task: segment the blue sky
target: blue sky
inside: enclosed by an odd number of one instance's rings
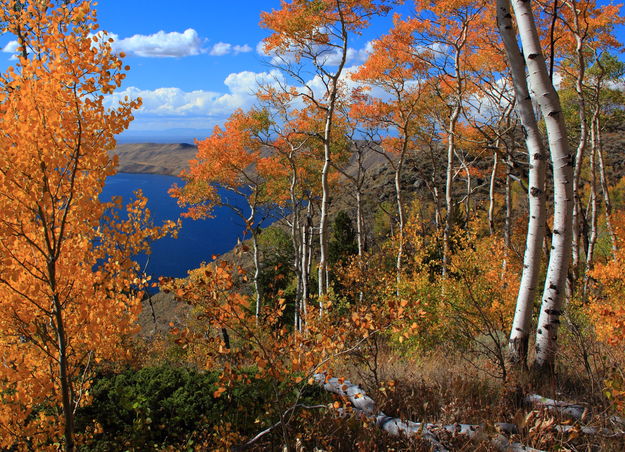
[[[126,63],[132,67],[118,95],[141,96],[144,100],[144,106],[122,139],[133,141],[191,141],[193,137],[203,138],[214,125],[221,122],[236,108],[251,106],[254,99],[252,93],[257,80],[266,78],[271,68],[259,48],[259,44],[268,33],[259,26],[260,12],[279,7],[279,0],[101,0],[97,8],[101,28],[114,35],[116,47],[127,54]],[[367,42],[389,30],[391,23],[391,16],[373,21],[372,26],[364,35],[353,40],[351,65],[358,65],[366,55]],[[11,36],[0,36],[0,70],[4,70],[11,63]],[[400,8],[404,14],[410,14],[410,5]],[[625,32],[621,28],[618,34],[624,42]]]
[[[258,45],[269,33],[259,26],[261,12],[279,8],[280,0],[102,0],[97,6],[99,22],[102,29],[114,35],[116,47],[128,55],[125,61],[131,68],[121,89],[116,93],[121,97],[127,95],[144,98],[144,106],[137,114],[127,133],[120,137],[122,141],[190,141],[199,135],[207,135],[214,125],[223,121],[235,108],[251,106],[254,99],[252,94],[258,78],[263,78],[272,69],[263,55],[258,52]],[[367,42],[388,30],[392,21],[391,16],[375,21],[367,35],[355,39],[352,44],[355,56],[350,63],[355,64],[362,62]],[[4,70],[11,63],[10,41],[13,36],[0,36],[0,70]]]

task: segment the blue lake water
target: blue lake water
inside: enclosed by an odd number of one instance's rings
[[[240,217],[227,207],[219,207],[214,210],[214,218],[203,220],[182,219],[182,228],[177,239],[165,238],[153,243],[147,271],[155,281],[159,276],[184,277],[190,269],[196,268],[203,262],[211,261],[213,255],[219,255],[231,250],[239,238],[243,238],[244,224]],[[167,193],[168,189],[176,182],[180,183],[180,179],[170,176],[147,174],[134,174],[120,173],[108,178],[101,197],[102,201],[108,201],[114,196],[122,196],[125,203],[132,199],[134,190],[141,189],[148,200],[148,206],[155,224],[159,225],[165,220],[177,220],[183,211]],[[221,196],[226,196],[229,202],[239,207],[247,205],[243,198],[223,191]],[[146,259],[144,255],[137,258],[140,264],[145,266]]]

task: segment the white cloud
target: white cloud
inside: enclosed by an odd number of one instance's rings
[[[9,42],[0,50],[4,53],[8,53],[12,54],[10,58],[10,60],[17,60],[17,52],[19,45],[17,41],[13,40]]]
[[[269,52],[266,50],[265,43],[264,41],[261,41],[257,43],[256,47],[256,51],[258,55],[263,56],[269,56]]]
[[[221,56],[230,53],[232,45],[228,43],[219,42],[219,43],[214,44],[210,51],[209,52],[210,55],[217,56]]]
[[[8,43],[2,48],[2,52],[7,53],[16,53],[19,46],[18,42],[15,40],[13,40]]]
[[[205,54],[220,56],[231,54],[236,55],[249,52],[253,50],[248,44],[238,45],[222,42],[218,42],[210,48],[204,48],[206,40],[200,37],[196,30],[190,28],[182,32],[169,32],[161,31],[148,35],[137,34],[130,37],[121,39],[115,34],[109,34],[108,38],[113,38],[112,49],[118,52],[124,52],[130,56],[161,58],[184,57]]]
[[[278,65],[282,63],[292,63],[295,61],[294,52],[286,52],[279,56],[275,52],[266,50],[265,43],[262,41],[257,44],[256,49],[257,54],[264,57],[271,57],[271,64]],[[371,40],[365,44],[365,47],[361,49],[347,48],[346,64],[360,63],[364,62],[373,50],[373,46]],[[328,66],[339,66],[342,56],[340,50],[328,47],[323,55],[319,57],[319,62]],[[319,51],[323,50],[320,46]]]
[[[248,53],[252,51],[253,50],[249,45],[245,44],[243,45],[234,45],[233,48],[233,52],[235,55],[241,53]]]
[[[118,39],[117,35],[110,35],[114,40],[113,49],[117,51],[122,51],[130,55],[145,57],[181,57],[197,55],[202,53],[202,49],[203,41],[194,29],[189,28],[182,33],[178,32],[166,32],[162,31],[149,35],[143,35],[137,34],[128,38]]]
[[[233,53],[232,54],[236,55],[242,53],[247,53],[253,50],[249,45],[235,45],[228,43],[222,42],[218,42],[212,46],[208,53],[214,56],[221,56]]]
[[[284,75],[278,69],[274,69],[269,72],[255,73],[257,72],[246,71],[230,74],[224,81],[225,85],[229,87],[230,91],[234,93],[252,93],[256,92],[259,85],[273,84],[277,82],[284,82]]]
[[[133,98],[142,97],[143,105],[135,115],[138,121],[160,117],[189,118],[209,117],[219,119],[223,119],[239,108],[246,109],[251,107],[256,101],[255,93],[259,83],[273,83],[280,74],[276,70],[268,72],[256,73],[248,71],[231,74],[225,79],[224,83],[228,89],[227,92],[218,92],[202,90],[187,91],[174,87],[165,87],[152,90],[145,90],[135,87],[129,87],[107,97],[107,105],[113,106],[126,97]]]
[[[354,63],[361,63],[365,61],[373,50],[373,46],[371,41],[366,43],[364,48],[361,49],[347,48],[346,61],[347,64]],[[328,54],[327,59],[325,63],[331,66],[336,66],[340,63],[341,57],[341,53],[337,50]]]
[[[241,45],[222,42],[215,43],[210,49],[204,48],[205,40],[200,37],[195,29],[190,28],[182,32],[171,32],[159,31],[153,34],[147,35],[136,34],[130,37],[120,39],[118,34],[110,33],[105,37],[113,40],[111,46],[115,52],[124,52],[130,56],[161,58],[168,58],[193,56],[205,53],[215,56],[221,56],[229,54],[237,55],[254,51],[248,44]],[[12,54],[11,59],[16,59],[15,55],[19,46],[17,40],[9,41],[0,51]],[[97,36],[102,40],[102,33],[98,32]]]

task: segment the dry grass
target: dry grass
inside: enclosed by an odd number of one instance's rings
[[[404,357],[378,344],[375,360],[370,354],[356,356],[336,372],[361,385],[387,415],[417,422],[429,422],[437,424],[470,423],[483,425],[485,434],[481,440],[469,441],[461,437],[442,436],[441,441],[452,450],[481,451],[495,450],[489,439],[497,434],[496,423],[506,422],[518,425],[519,433],[510,439],[543,450],[598,451],[625,451],[625,439],[623,435],[585,435],[577,429],[564,433],[554,431],[554,425],[577,425],[575,421],[524,405],[523,398],[537,387],[546,392],[542,395],[586,404],[589,414],[582,425],[615,430],[607,420],[614,412],[602,392],[601,375],[605,368],[593,368],[588,372],[584,365],[584,359],[572,356],[577,351],[571,346],[563,354],[557,377],[548,383],[533,380],[524,373],[513,372],[506,383],[478,369],[487,363],[474,362],[470,365],[463,359],[445,352],[438,351],[417,360]],[[431,450],[430,443],[406,438],[393,438],[369,425],[361,419],[321,420],[319,426],[325,432],[317,447],[326,450]],[[589,344],[587,350],[594,349],[593,353],[602,353],[600,344]],[[369,448],[357,448],[366,443]],[[376,362],[375,369],[370,362]],[[363,364],[368,359],[370,364]]]

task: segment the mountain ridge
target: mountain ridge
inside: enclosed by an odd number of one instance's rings
[[[177,176],[184,170],[189,169],[189,160],[194,159],[197,152],[197,146],[187,143],[124,143],[117,146],[110,154],[118,156],[118,172],[129,173],[134,173],[155,174]]]

